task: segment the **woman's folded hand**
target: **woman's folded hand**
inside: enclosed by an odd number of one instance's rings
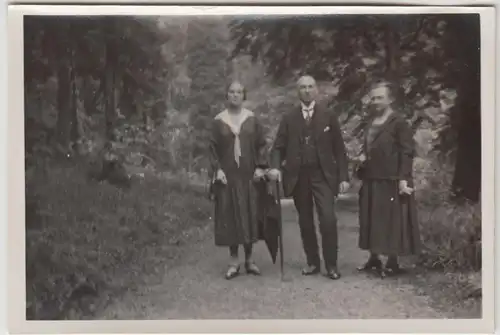
[[[408,184],[406,180],[401,180],[399,183],[399,193],[402,194],[406,194],[411,195],[414,191],[414,189],[410,187],[408,187]]]
[[[227,179],[225,174],[223,170],[219,169],[217,172],[216,176],[216,180],[222,182],[223,184],[227,184]]]

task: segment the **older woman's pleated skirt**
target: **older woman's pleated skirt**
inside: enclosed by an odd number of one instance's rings
[[[359,247],[364,250],[368,250],[373,253],[384,255],[392,255],[397,256],[414,255],[419,253],[421,249],[421,244],[418,219],[415,199],[413,195],[399,195],[398,181],[392,180],[365,180],[359,192],[359,223],[360,227],[359,236]]]

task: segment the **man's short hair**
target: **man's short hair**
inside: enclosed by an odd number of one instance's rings
[[[307,74],[303,74],[301,75],[300,75],[296,81],[296,85],[298,86],[300,80],[302,80],[304,78],[309,78],[313,80],[315,84],[317,84],[316,79],[311,75]]]
[[[389,93],[389,95],[392,100],[396,100],[397,92],[397,87],[394,81],[390,79],[386,78],[378,78],[371,86],[372,90],[378,87],[386,87]]]

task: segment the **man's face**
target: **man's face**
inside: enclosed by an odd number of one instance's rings
[[[384,86],[381,85],[376,87],[371,91],[370,98],[370,103],[373,107],[375,111],[380,112],[384,111],[389,107],[392,102],[392,100],[390,97],[389,91],[388,87]]]
[[[300,100],[307,104],[311,103],[316,98],[317,92],[317,88],[315,80],[311,77],[307,76],[305,76],[298,80],[298,88],[299,96]]]

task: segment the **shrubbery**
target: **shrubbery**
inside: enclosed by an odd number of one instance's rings
[[[452,169],[443,164],[439,164],[437,159],[430,157],[416,159],[415,165],[415,181],[416,185],[422,236],[425,247],[424,253],[421,260],[424,265],[449,270],[479,270],[481,266],[481,203],[473,204],[466,202],[459,204],[451,201],[450,192]]]
[[[81,318],[85,315],[90,315],[109,294],[117,291],[133,289],[134,285],[140,284],[143,274],[163,271],[167,259],[175,257],[176,249],[190,233],[206,228],[211,211],[211,207],[202,188],[196,189],[184,185],[182,178],[165,180],[151,176],[134,182],[131,189],[124,191],[105,182],[101,183],[91,181],[77,168],[51,167],[46,178],[32,178],[28,181],[27,190],[26,251],[27,319]]]

